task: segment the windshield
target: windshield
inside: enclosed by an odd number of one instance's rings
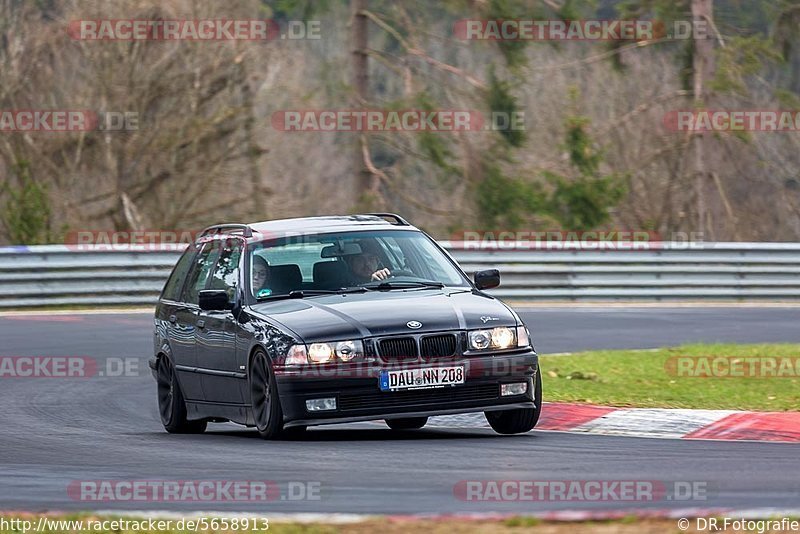
[[[349,288],[380,289],[410,289],[448,286],[469,287],[469,283],[459,271],[428,237],[418,231],[382,231],[334,233],[295,236],[269,240],[249,246],[250,293],[257,298],[268,298],[298,291],[309,293],[345,290]]]

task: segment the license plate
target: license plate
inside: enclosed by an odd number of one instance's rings
[[[465,383],[465,374],[463,365],[458,366],[436,367],[396,370],[382,370],[380,376],[380,390],[385,391],[393,391],[410,389],[431,388],[457,385]]]

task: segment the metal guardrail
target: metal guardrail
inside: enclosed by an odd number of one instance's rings
[[[502,286],[490,292],[498,297],[513,300],[564,300],[568,301],[661,300],[800,300],[800,243],[707,243],[690,247],[682,243],[649,243],[647,250],[579,250],[572,248],[545,250],[527,250],[510,243],[498,243],[496,249],[488,249],[485,242],[479,250],[470,242],[440,242],[469,274],[485,268],[499,268],[502,276]],[[20,247],[0,247],[0,308],[55,306],[153,305],[180,253],[176,251],[80,250],[62,245]]]
[[[99,251],[77,250],[73,247],[53,245],[48,246],[13,247],[0,248],[0,308],[55,306],[153,305],[181,252],[106,250]]]

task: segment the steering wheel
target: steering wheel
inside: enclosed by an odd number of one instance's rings
[[[390,278],[393,278],[399,276],[404,276],[417,277],[417,275],[412,271],[405,269],[397,269],[393,271],[391,271]]]

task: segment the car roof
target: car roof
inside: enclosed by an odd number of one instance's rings
[[[386,215],[391,218],[397,217],[396,222],[392,222],[380,215],[343,215],[310,217],[283,219],[258,222],[247,224],[254,231],[263,235],[253,235],[257,239],[262,239],[270,234],[293,233],[321,233],[372,230],[386,230],[395,229],[420,231],[400,218],[391,214]]]
[[[313,234],[355,231],[388,230],[400,230],[420,232],[418,228],[411,225],[400,216],[392,213],[370,213],[366,214],[323,216],[285,219],[257,222],[247,224],[237,223],[225,223],[213,225],[200,232],[197,238],[198,242],[233,234],[241,236],[250,241],[260,241],[271,238]]]

